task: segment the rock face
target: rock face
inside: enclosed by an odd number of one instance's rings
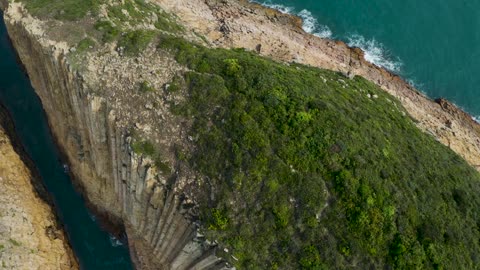
[[[147,81],[153,88],[160,89],[170,82],[180,68],[169,56],[154,54],[150,47],[137,58],[122,58],[113,47],[105,45],[98,54],[87,57],[84,71],[76,70],[69,56],[72,45],[54,38],[54,30],[64,26],[53,23],[48,25],[28,14],[21,5],[3,0],[7,29],[14,45],[42,102],[54,135],[70,163],[71,170],[87,198],[100,211],[123,223],[126,228],[133,257],[140,269],[224,269],[229,267],[216,256],[218,246],[203,239],[194,220],[195,210],[187,196],[193,177],[186,169],[180,169],[175,159],[176,145],[184,144],[188,139],[181,123],[177,121],[162,98],[152,93],[139,94],[136,82]],[[228,47],[245,47],[282,61],[294,61],[363,76],[375,82],[400,99],[407,110],[417,120],[420,128],[431,133],[473,164],[480,159],[480,127],[464,113],[452,106],[441,106],[424,97],[399,78],[363,60],[361,51],[349,48],[344,43],[320,39],[306,34],[300,28],[298,19],[242,1],[205,1],[155,0],[166,10],[176,14],[186,26],[206,36],[211,46]],[[161,147],[161,159],[167,168],[161,173],[150,158],[131,149],[135,134],[140,134]]]
[[[168,109],[149,112],[139,105],[150,102],[148,95],[135,96],[130,88],[139,75],[145,79],[158,73],[128,71],[154,66],[145,64],[149,59],[155,63],[164,63],[168,69],[160,67],[158,72],[164,72],[163,83],[155,81],[154,87],[168,82],[171,77],[167,71],[176,69],[167,64],[174,60],[148,55],[141,59],[119,62],[119,56],[115,50],[108,50],[99,58],[90,58],[85,73],[74,72],[65,55],[70,51],[66,43],[53,41],[46,34],[41,21],[34,19],[18,4],[6,5],[4,16],[8,32],[16,50],[45,109],[53,134],[69,161],[71,170],[84,194],[97,211],[115,220],[120,220],[126,228],[133,259],[140,269],[226,269],[226,264],[216,256],[217,245],[206,241],[198,234],[196,225],[192,222],[189,208],[190,202],[186,200],[180,190],[187,180],[184,175],[172,174],[174,181],[170,177],[167,189],[167,179],[152,168],[152,160],[140,154],[135,154],[131,147],[132,135],[131,128],[148,136],[153,118],[160,124],[154,128],[161,130],[160,137],[151,138],[164,147],[166,163],[172,163],[173,144],[181,142],[184,136],[171,115],[166,117]],[[98,70],[103,70],[104,76],[98,77]],[[155,100],[160,108],[162,100]]]
[[[4,128],[0,126],[0,263],[3,269],[23,269],[27,270],[34,269],[78,269],[78,266],[68,245],[62,230],[58,228],[55,217],[49,205],[38,196],[32,184],[32,175],[15,150]],[[5,115],[0,110],[0,122],[3,126],[6,122]]]

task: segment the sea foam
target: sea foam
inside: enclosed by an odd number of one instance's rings
[[[472,116],[473,120],[480,124],[480,116],[473,116],[473,118]]]
[[[296,15],[302,19],[303,23],[302,27],[305,32],[315,35],[322,38],[332,38],[332,32],[327,25],[319,25],[318,21],[309,10],[304,9],[298,12],[296,12],[294,7],[271,3],[270,1],[266,2],[252,1],[253,2],[263,5],[270,8],[275,9],[283,13],[288,14]]]
[[[332,32],[329,28],[328,26],[319,24],[317,19],[313,16],[311,12],[305,9],[304,9],[297,14],[296,15],[303,19],[303,24],[302,28],[307,32],[320,37],[325,38],[331,38],[332,36]]]
[[[388,52],[382,44],[373,39],[369,40],[362,36],[355,34],[347,38],[347,44],[352,47],[360,47],[365,53],[365,60],[376,65],[396,73],[400,73],[402,63],[399,59],[393,60],[388,54]],[[333,34],[329,27],[325,25],[321,25],[309,10],[304,9],[299,12],[296,12],[294,7],[279,4],[275,4],[270,1],[263,2],[257,1],[251,1],[259,4],[275,9],[283,13],[299,16],[303,21],[303,25],[302,27],[304,31],[322,38],[332,38]]]
[[[370,62],[376,65],[384,68],[393,72],[399,73],[402,65],[401,61],[398,58],[396,61],[391,59],[391,58],[388,54],[388,52],[382,44],[378,42],[374,39],[369,40],[364,37],[360,35],[354,34],[348,38],[347,44],[352,47],[358,47],[362,49],[365,53],[364,57],[366,61]]]
[[[113,235],[109,235],[109,238],[111,246],[115,247],[122,246],[123,246],[123,243],[118,239],[114,236]]]

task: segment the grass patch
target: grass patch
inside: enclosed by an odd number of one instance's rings
[[[184,31],[184,28],[176,22],[176,21],[172,16],[165,12],[160,10],[158,10],[156,14],[157,14],[158,19],[157,20],[154,24],[155,27],[160,30],[172,33],[176,33]]]
[[[117,23],[122,24],[128,23],[132,26],[147,22],[145,19],[148,18],[153,18],[154,16],[158,19],[154,23],[154,25],[157,29],[171,33],[183,31],[183,27],[178,24],[174,18],[174,17],[160,9],[157,5],[147,3],[142,0],[126,0],[121,4],[113,5],[108,8],[108,12],[109,18]]]
[[[139,91],[143,93],[152,92],[156,91],[155,90],[155,88],[147,81],[142,81],[144,82],[140,83]]]
[[[155,147],[151,142],[147,141],[135,141],[132,145],[132,147],[133,151],[137,154],[142,154],[148,156],[152,156],[156,155],[156,151]]]
[[[358,76],[350,80],[335,72],[298,65],[284,65],[241,50],[207,49],[170,36],[161,36],[159,47],[172,53],[178,62],[187,66],[191,71],[185,73],[182,87],[189,92],[185,102],[173,107],[174,112],[194,121],[190,136],[198,137],[195,152],[186,159],[192,167],[208,178],[208,184],[216,188],[203,190],[205,197],[200,199],[202,220],[207,236],[227,246],[239,261],[231,261],[240,269],[345,269],[354,265],[359,268],[432,269],[472,269],[480,265],[480,195],[480,175],[455,153],[418,129],[410,118],[403,116],[399,102],[370,82]],[[213,202],[209,193],[214,191]]]
[[[102,41],[105,42],[111,42],[116,39],[119,35],[121,31],[119,27],[114,26],[112,22],[103,20],[97,22],[94,26],[94,28],[102,33]]]
[[[13,244],[13,245],[19,247],[17,246],[21,246],[21,243],[11,238],[10,237],[9,242]]]
[[[156,167],[161,171],[163,175],[167,176],[171,174],[171,168],[167,163],[163,162],[160,151],[158,150],[154,144],[149,141],[144,140],[140,140],[136,139],[131,145],[133,151],[137,154],[146,156],[151,158],[154,162]]]
[[[77,53],[81,53],[86,51],[95,46],[95,41],[90,38],[86,38],[82,40],[81,40],[78,44],[76,48]]]
[[[156,35],[155,31],[145,30],[133,30],[135,31],[130,31],[122,35],[119,40],[118,46],[123,48],[126,55],[130,56],[134,56],[139,54],[146,49]]]
[[[96,14],[98,10],[100,5],[105,1],[101,0],[80,0],[82,1],[74,0],[22,0],[29,12],[34,16],[42,18],[53,18],[61,20],[65,20],[74,21],[80,19],[84,17],[89,13]]]

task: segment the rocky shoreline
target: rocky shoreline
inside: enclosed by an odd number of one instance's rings
[[[69,244],[67,238],[52,209],[54,207],[47,192],[43,186],[32,162],[27,156],[14,134],[14,128],[5,109],[0,106],[0,183],[1,187],[0,198],[1,203],[0,212],[0,245],[1,249],[0,260],[3,268],[16,269],[78,269],[78,264]]]
[[[378,85],[387,92],[399,99],[409,114],[414,120],[419,128],[435,137],[439,141],[453,150],[465,159],[478,170],[480,170],[480,124],[473,120],[473,117],[445,99],[432,100],[413,87],[399,76],[391,72],[366,61],[362,50],[358,48],[351,48],[341,41],[336,41],[317,37],[307,33],[302,28],[302,22],[300,18],[245,0],[227,1],[207,0],[203,1],[171,0],[155,0],[160,6],[169,12],[176,14],[182,23],[191,30],[201,35],[205,36],[210,46],[226,48],[245,48],[286,63],[295,62],[317,67],[343,72],[347,77],[362,76]]]

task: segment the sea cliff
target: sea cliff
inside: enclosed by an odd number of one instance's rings
[[[99,85],[98,81],[108,77],[97,77],[97,69],[90,70],[88,77],[73,69],[66,56],[70,48],[66,42],[51,40],[47,33],[47,27],[39,20],[33,18],[21,5],[12,3],[8,6],[4,0],[6,25],[13,44],[45,109],[52,132],[62,151],[67,157],[78,188],[82,190],[98,214],[103,215],[110,221],[125,225],[132,251],[132,256],[141,269],[216,269],[224,264],[215,255],[216,245],[196,239],[196,226],[185,218],[188,214],[188,209],[183,209],[182,205],[187,204],[177,193],[165,190],[166,179],[158,174],[152,166],[152,160],[134,153],[131,148],[132,135],[129,126],[148,126],[149,120],[141,113],[131,113],[139,109],[136,104],[127,104],[132,101],[129,96],[128,90],[118,86],[123,81],[115,81],[116,85]],[[121,74],[126,76],[126,83],[134,83],[128,76],[139,76],[127,71],[141,66],[137,63],[130,62],[118,63],[118,53],[110,51],[114,56],[106,54],[106,59],[90,59],[110,64],[112,75]],[[95,95],[95,91],[102,91],[102,87],[119,87],[115,90],[123,91],[124,95],[112,91],[108,97]],[[178,136],[175,126],[171,125],[172,131],[166,136],[169,141]],[[153,63],[161,63],[163,59],[152,59]],[[121,119],[116,113],[123,114]]]
[[[339,187],[338,179],[346,179],[356,186],[363,171],[344,172],[357,164],[369,164],[360,153],[339,162],[355,145],[345,139],[328,141],[326,167],[304,172],[300,169],[302,162],[288,164],[287,159],[262,165],[265,157],[283,155],[281,151],[256,151],[269,140],[254,132],[244,134],[252,149],[246,154],[263,167],[257,170],[246,168],[226,170],[237,161],[213,151],[222,148],[215,143],[222,140],[223,124],[245,123],[265,114],[244,115],[231,123],[226,118],[217,119],[228,100],[226,88],[238,89],[244,105],[255,92],[243,96],[249,82],[241,77],[242,64],[263,65],[282,74],[308,75],[312,86],[323,84],[338,92],[340,106],[334,102],[312,101],[300,108],[311,112],[293,112],[292,128],[302,128],[314,118],[312,114],[338,107],[347,115],[354,109],[366,119],[388,117],[400,126],[398,130],[386,121],[372,127],[370,144],[383,142],[381,148],[370,151],[386,161],[396,155],[396,144],[424,150],[419,141],[439,151],[437,162],[449,168],[455,163],[473,179],[478,176],[444,147],[431,143],[431,138],[412,129],[411,117],[416,126],[450,148],[475,167],[480,159],[479,126],[466,114],[445,100],[431,101],[398,77],[365,61],[361,50],[347,47],[344,43],[317,38],[302,31],[299,19],[244,1],[131,1],[100,4],[93,10],[70,10],[64,7],[46,11],[33,0],[14,2],[3,1],[4,17],[11,40],[45,109],[52,132],[69,163],[77,184],[96,211],[126,228],[132,255],[139,269],[226,269],[236,266],[252,269],[266,267],[290,268],[323,266],[318,254],[328,253],[330,265],[375,265],[403,263],[398,257],[406,251],[395,253],[398,245],[412,245],[409,251],[421,254],[419,261],[430,266],[444,261],[431,250],[430,242],[400,240],[403,233],[413,235],[414,228],[423,226],[424,220],[415,216],[412,227],[395,225],[396,214],[411,211],[426,200],[425,194],[410,196],[393,190],[363,193],[357,202],[345,194],[350,187]],[[363,238],[367,233],[362,228],[381,228],[385,235],[377,244],[381,247],[348,246],[332,230],[331,223],[346,216]],[[312,199],[278,194],[308,191],[309,186],[290,188],[261,177],[273,164],[294,179],[299,171],[304,184],[318,176]],[[314,244],[303,247],[306,228],[321,226],[324,217],[330,225],[317,230],[326,242],[337,247],[340,256],[334,256]],[[274,96],[261,97],[263,107],[277,105],[292,97],[285,89],[275,88]],[[397,167],[385,166],[371,177],[399,181],[403,176],[395,177]],[[445,193],[450,203],[454,187],[466,191],[467,182],[453,183],[452,178],[445,181]],[[405,129],[412,135],[412,146],[406,140],[389,142],[387,134],[393,135]],[[256,241],[254,236],[263,233],[257,217],[264,218],[265,227],[277,230]],[[225,139],[225,149],[234,153],[240,152],[232,142],[239,138],[232,136]],[[211,48],[244,48],[275,60],[271,61],[241,50],[215,50]],[[356,204],[365,204],[357,215],[334,207],[345,209]],[[265,192],[279,201],[279,207],[268,205],[269,196],[260,197],[256,192]],[[428,170],[424,186],[429,186],[437,174]],[[347,119],[345,123],[357,132],[359,123]],[[417,160],[422,166],[430,161],[422,152]],[[408,209],[400,204],[403,199],[415,201]],[[210,96],[202,97],[202,89],[216,91]],[[472,258],[465,264],[478,266],[478,258]],[[252,237],[238,240],[231,232]],[[319,67],[341,72],[319,71],[310,67]],[[250,177],[263,179],[242,185]],[[339,94],[338,89],[350,89],[349,94]],[[200,102],[189,99],[198,92]],[[248,209],[255,210],[258,216],[250,216]],[[370,110],[381,115],[367,115]],[[281,241],[281,235],[292,237]],[[214,64],[226,68],[219,71]],[[380,93],[377,85],[388,93]],[[384,251],[390,246],[395,252]],[[442,200],[439,191],[435,199]],[[212,172],[211,168],[226,169]],[[273,249],[276,256],[268,257]],[[334,124],[325,128],[335,130]],[[321,177],[314,173],[325,171]],[[289,129],[282,125],[282,133]],[[410,189],[423,192],[415,186]],[[365,82],[361,76],[375,84]]]

